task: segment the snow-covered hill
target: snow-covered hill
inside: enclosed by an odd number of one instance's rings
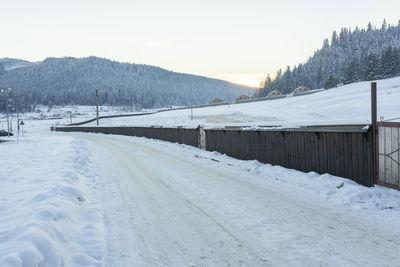
[[[239,126],[253,126],[251,127],[274,125],[272,126],[293,127],[312,125],[351,124],[368,124],[371,118],[370,107],[370,82],[360,82],[322,91],[314,94],[295,97],[288,97],[275,100],[201,108],[193,109],[193,120],[191,120],[191,109],[164,112],[147,116],[118,118],[101,120],[101,125],[134,125],[147,126],[151,125],[170,126],[190,126],[204,125],[208,127]],[[400,77],[377,81],[378,91],[378,119],[382,116],[387,119],[400,117]]]
[[[8,71],[20,68],[34,65],[35,63],[24,60],[9,58],[2,58],[1,60],[0,58],[0,63],[4,68],[5,71]]]

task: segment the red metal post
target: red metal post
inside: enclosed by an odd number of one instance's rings
[[[374,184],[378,184],[379,180],[379,164],[378,159],[379,161],[378,154],[378,137],[377,116],[377,86],[376,82],[372,82],[371,85],[371,120],[372,128],[373,155],[373,166],[374,180]]]

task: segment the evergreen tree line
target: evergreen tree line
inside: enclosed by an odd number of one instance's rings
[[[397,26],[387,24],[385,19],[380,28],[372,27],[371,23],[368,24],[367,29],[359,29],[357,26],[355,30],[342,28],[339,34],[334,30],[330,42],[327,38],[323,42],[322,48],[316,51],[304,64],[300,64],[291,68],[288,66],[284,72],[280,68],[273,79],[268,73],[266,80],[261,83],[260,88],[255,94],[256,97],[266,96],[270,91],[277,90],[285,94],[289,93],[299,86],[304,86],[314,89],[335,87],[339,84],[346,84],[360,81],[364,81],[388,78],[400,76],[400,20]]]

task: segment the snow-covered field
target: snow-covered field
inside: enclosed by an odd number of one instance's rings
[[[193,109],[193,120],[191,120],[191,110],[187,109],[160,113],[147,116],[106,119],[101,120],[101,125],[124,126],[132,125],[143,126],[157,125],[162,126],[179,126],[196,127],[201,124],[210,127],[239,126],[265,126],[276,125],[284,127],[293,127],[309,125],[344,124],[368,124],[371,118],[370,82],[363,82],[351,84],[309,95],[266,101]],[[400,77],[377,81],[378,87],[378,118],[382,116],[386,119],[399,117],[400,87]]]
[[[64,125],[73,122],[73,123],[90,119],[95,118],[96,114],[96,106],[80,106],[76,105],[68,106],[56,106],[50,107],[38,105],[33,112],[25,113],[20,114],[20,119],[25,120],[50,120],[52,124],[59,124]],[[103,116],[114,115],[140,113],[135,111],[128,107],[99,106],[99,116]],[[6,114],[0,114],[0,128],[5,129],[7,125],[6,122]],[[12,122],[14,128],[15,128],[17,117],[15,111],[10,118]],[[140,112],[153,112],[156,110],[143,110]]]
[[[0,166],[0,266],[223,266],[227,265],[274,266],[323,265],[400,266],[400,224],[400,192],[382,187],[366,188],[346,179],[325,174],[305,173],[251,161],[241,161],[216,153],[203,151],[193,147],[142,138],[88,134],[50,132],[49,127],[54,121],[27,120],[24,136],[19,140],[0,144],[3,157]]]

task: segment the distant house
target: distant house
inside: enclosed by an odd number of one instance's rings
[[[223,102],[223,100],[219,98],[215,98],[211,100],[213,101],[210,102],[210,104],[214,104]]]
[[[238,97],[237,97],[236,101],[240,101],[249,99],[250,97],[246,95],[243,94],[241,95]]]
[[[292,92],[293,95],[305,93],[310,91],[310,89],[304,86],[301,86],[297,88]]]
[[[278,91],[278,90],[274,90],[270,92],[267,96],[267,97],[271,97],[278,96],[282,95],[281,92]]]

